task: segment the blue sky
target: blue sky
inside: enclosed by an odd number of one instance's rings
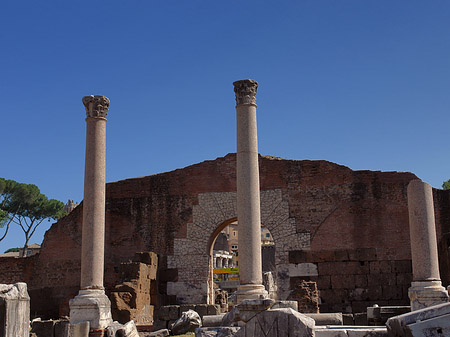
[[[5,0],[0,3],[0,86],[2,145],[0,176],[22,182],[35,184],[50,198],[81,201],[83,197],[85,130],[85,114],[81,99],[84,95],[101,94],[111,99],[107,128],[107,182],[168,171],[235,152],[235,105],[232,81],[251,77],[258,81],[258,125],[260,153],[291,159],[323,159],[347,166],[355,170],[410,171],[435,187],[450,178],[450,138],[447,130],[450,123],[450,2],[446,0],[418,1],[387,0],[207,1],[187,0],[143,1],[13,1]],[[0,245],[0,251],[24,244],[23,234],[15,229]],[[46,223],[31,241],[40,243],[50,223]]]

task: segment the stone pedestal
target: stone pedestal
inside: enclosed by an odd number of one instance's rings
[[[411,307],[412,311],[448,302],[449,295],[446,289],[442,285],[441,280],[437,281],[413,281],[410,288],[408,290],[408,295],[410,299]]]
[[[30,306],[30,298],[27,292],[27,285],[24,283],[18,283],[14,284],[0,284],[0,336],[29,337]]]
[[[240,285],[236,294],[237,304],[244,299],[266,298],[268,295],[262,284],[262,267],[260,230],[261,226],[260,213],[260,194],[256,114],[256,94],[258,83],[253,80],[241,80],[233,83],[236,96],[237,128],[237,211],[239,230],[238,244],[239,248],[239,269]]]
[[[110,302],[104,292],[103,284],[104,264],[105,190],[106,124],[106,117],[109,106],[109,98],[99,95],[83,97],[83,103],[86,109],[86,118],[87,126],[84,192],[82,238],[81,275],[80,293],[70,302],[70,320],[71,324],[89,321],[91,329],[104,329],[112,322],[110,306]]]
[[[438,255],[433,200],[432,187],[420,180],[412,180],[408,186],[408,203],[411,245],[413,272],[413,281],[409,291],[412,311],[443,303],[448,301],[448,293],[441,283],[438,262]]]

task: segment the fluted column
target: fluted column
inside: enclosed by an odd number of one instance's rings
[[[260,214],[260,195],[256,114],[256,95],[258,84],[255,80],[240,80],[233,83],[236,96],[237,130],[237,210],[239,230],[238,244],[239,248],[239,269],[240,285],[237,294],[237,302],[239,303],[244,299],[252,299],[266,297],[267,293],[262,284],[262,266],[260,229],[261,225]]]
[[[106,141],[106,117],[110,103],[107,97],[99,95],[84,96],[82,101],[86,110],[86,121],[87,125],[86,137],[85,172],[83,210],[82,239],[81,272],[80,292],[70,303],[70,322],[75,323],[89,321],[92,329],[101,329],[107,327],[112,321],[111,317],[110,302],[104,292],[103,282],[104,266],[105,209],[105,175]]]
[[[438,254],[432,188],[430,185],[419,180],[414,180],[409,183],[407,191],[408,195],[408,202],[410,233],[413,273],[413,281],[409,290],[409,295],[411,303],[411,310],[416,310],[438,304],[443,303],[448,301],[448,293],[442,285],[440,277],[438,261]]]

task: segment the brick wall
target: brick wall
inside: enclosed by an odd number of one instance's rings
[[[411,260],[385,260],[379,257],[376,248],[365,249],[306,251],[291,251],[289,256],[291,264],[298,265],[309,263],[317,266],[317,276],[292,277],[291,282],[293,286],[298,283],[300,279],[315,281],[318,287],[321,302],[320,307],[320,312],[337,312],[354,313],[365,312],[367,307],[376,304],[381,305],[409,305],[408,291],[412,278]]]
[[[405,303],[404,290],[408,272],[397,270],[399,266],[410,263],[410,248],[406,189],[408,182],[416,177],[410,173],[359,171],[325,161],[296,161],[264,156],[260,157],[261,207],[263,223],[272,233],[275,243],[275,260],[280,298],[287,298],[291,289],[291,277],[302,277],[298,264],[310,263],[308,271],[317,272],[317,283],[323,299],[321,310],[328,311],[344,306],[345,311],[359,311],[367,302],[382,301]],[[160,291],[167,294],[161,303],[170,304],[212,300],[208,296],[208,283],[209,271],[208,244],[224,223],[236,216],[234,199],[236,188],[235,153],[174,171],[138,178],[129,179],[107,184],[106,210],[105,283],[107,294],[119,283],[118,265],[131,259],[137,251],[154,251],[160,258]],[[17,264],[15,274],[0,273],[0,282],[11,283],[25,279],[31,291],[31,308],[45,308],[42,317],[68,313],[68,300],[78,292],[80,268],[82,205],[52,226],[46,233],[40,254]],[[439,191],[435,196],[437,215],[438,236],[442,254],[447,254],[450,213],[448,192]],[[325,254],[321,260],[316,260],[316,254],[299,261],[292,251],[308,250],[312,253]],[[196,295],[182,298],[183,289],[191,289]],[[444,264],[443,280],[449,280],[448,266]],[[377,263],[390,266],[382,268],[383,272],[375,272]],[[0,270],[8,270],[8,262],[0,263]],[[375,251],[376,255],[361,256],[357,254]],[[392,283],[396,279],[389,291],[382,282]],[[349,271],[343,275],[334,272],[343,270]]]

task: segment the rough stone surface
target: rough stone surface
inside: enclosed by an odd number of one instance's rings
[[[208,315],[203,317],[202,320],[202,326],[205,327],[217,327],[222,325],[222,321],[225,314],[222,314],[218,315]]]
[[[239,331],[240,327],[207,327],[203,328],[197,328],[195,332],[195,336],[198,337],[230,337],[235,336],[236,332]]]
[[[385,327],[352,327],[354,328],[346,327],[339,328],[335,327],[317,327],[315,330],[315,337],[387,337],[388,335]]]
[[[192,310],[188,310],[188,311],[182,313],[181,317],[177,320],[175,321],[171,327],[171,332],[175,335],[183,334],[189,332],[194,332],[196,328],[197,328],[201,327],[202,323],[202,321],[198,313]]]
[[[298,311],[302,313],[319,313],[319,295],[316,282],[311,281],[307,281],[301,280],[295,287],[294,289],[288,297],[288,300],[293,300],[297,301],[298,305]]]
[[[384,326],[386,322],[389,318],[410,312],[411,310],[410,306],[381,306],[375,305],[375,306],[367,308],[367,317],[368,325],[373,326]]]
[[[314,320],[291,309],[282,308],[264,311],[255,316],[244,325],[235,335],[237,337],[259,337],[276,336],[282,337],[286,336],[301,337],[307,337],[314,336],[314,329],[315,325]]]
[[[31,332],[35,334],[36,334],[37,337],[54,337],[54,331],[55,321],[49,320],[45,320],[47,321],[33,321],[31,327]],[[5,335],[8,336],[14,336],[12,335]]]
[[[29,331],[30,309],[30,299],[27,292],[27,285],[24,283],[18,283],[14,284],[0,284],[0,336],[28,337]]]
[[[152,332],[142,332],[140,333],[140,337],[164,337],[169,336],[169,330],[167,329],[162,329]]]
[[[429,331],[430,335],[429,336],[447,336],[444,334],[436,334],[439,332],[439,328],[444,329],[448,329],[449,327],[450,309],[450,303],[445,303],[439,305],[433,306],[390,318],[386,324],[388,330],[389,336],[393,337],[410,336],[428,336],[424,331]]]
[[[306,313],[308,314],[304,314],[304,315],[313,319],[314,319],[315,323],[316,326],[327,325],[343,325],[343,318],[342,313]]]
[[[146,262],[129,262],[121,263],[119,267],[119,272],[121,276],[120,284],[116,286],[110,296],[111,300],[111,310],[113,319],[118,321],[123,324],[132,320],[139,325],[153,325],[154,306],[157,302],[157,294],[151,294],[152,283],[156,283],[157,267],[157,255],[148,251],[144,259],[144,253],[139,253],[137,258]]]

